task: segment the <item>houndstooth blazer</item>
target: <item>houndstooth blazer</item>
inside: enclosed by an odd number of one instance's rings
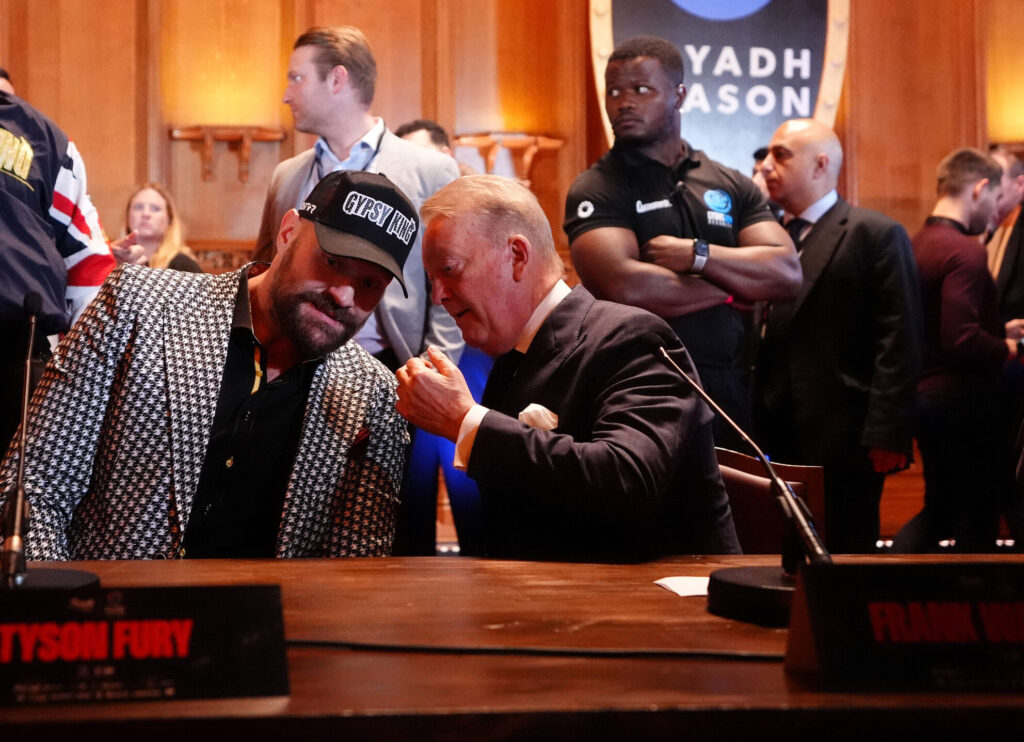
[[[26,551],[30,559],[86,559],[177,558],[190,513],[217,405],[239,280],[257,268],[250,265],[230,274],[212,275],[122,266],[112,273],[93,303],[58,348],[33,396],[29,417],[24,487],[32,505]],[[396,505],[408,436],[406,424],[395,410],[394,376],[351,341],[327,357],[316,372],[309,393],[299,447],[287,487],[277,545],[278,557],[372,556],[390,554]],[[12,447],[0,470],[0,491],[12,492],[18,458]]]

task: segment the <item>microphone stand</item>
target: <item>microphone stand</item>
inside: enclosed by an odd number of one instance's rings
[[[27,410],[32,389],[31,382],[31,369],[38,314],[41,309],[41,296],[36,292],[30,292],[25,297],[24,310],[28,318],[28,336],[23,378],[22,395],[17,445],[18,460],[14,495],[7,498],[2,515],[3,543],[1,555],[3,581],[0,585],[0,593],[9,593],[15,590],[49,589],[54,590],[85,590],[99,587],[98,577],[94,574],[78,570],[48,569],[37,569],[27,572],[24,550],[29,518],[29,505],[24,486],[24,470],[27,441]]]
[[[788,624],[789,607],[794,589],[795,572],[801,562],[831,563],[832,559],[815,530],[809,509],[778,474],[759,446],[725,412],[707,393],[674,362],[662,346],[660,352],[666,360],[688,384],[750,447],[766,470],[779,512],[787,526],[787,537],[781,546],[783,567],[743,567],[718,569],[710,575],[708,590],[709,611],[723,616],[770,626],[784,626]]]
[[[26,444],[27,404],[31,389],[31,365],[40,299],[39,293],[33,292],[25,297],[24,309],[28,315],[28,330],[27,347],[23,373],[22,397],[20,409],[20,421],[18,439],[18,460],[16,478],[15,497],[8,499],[3,516],[4,530],[4,538],[2,552],[2,566],[4,582],[7,589],[11,589],[23,583],[26,570],[24,551],[24,540],[25,524],[28,518],[28,505],[24,489],[24,468]]]

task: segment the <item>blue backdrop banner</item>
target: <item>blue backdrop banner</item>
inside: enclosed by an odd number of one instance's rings
[[[711,157],[749,174],[754,150],[768,143],[774,130],[787,118],[814,117],[822,86],[829,21],[828,0],[619,0],[612,5],[612,34],[615,44],[638,34],[653,34],[672,41],[683,55],[688,93],[683,107],[682,134],[696,148],[705,150]],[[821,117],[832,126],[835,105]],[[841,48],[845,56],[845,36]],[[603,80],[603,69],[596,71]]]

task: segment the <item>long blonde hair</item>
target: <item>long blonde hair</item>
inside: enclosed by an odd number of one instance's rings
[[[129,198],[127,203],[125,217],[125,233],[130,232],[130,218],[132,201],[142,190],[151,189],[155,191],[164,199],[168,218],[168,225],[160,245],[148,262],[149,266],[155,268],[166,268],[169,263],[177,254],[184,252],[191,256],[191,252],[184,243],[184,228],[182,223],[178,218],[174,203],[169,193],[161,184],[154,182],[146,182],[136,188]]]

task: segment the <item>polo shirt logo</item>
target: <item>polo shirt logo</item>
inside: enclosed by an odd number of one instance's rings
[[[636,213],[641,214],[660,209],[671,208],[671,203],[668,199],[664,199],[657,201],[644,204],[638,199],[636,202]]]
[[[727,227],[732,227],[733,223],[733,217],[730,215],[708,210],[707,215],[707,221],[710,226]]]
[[[710,190],[705,192],[703,198],[706,205],[714,212],[725,214],[730,213],[732,206],[732,201],[730,195],[721,189]]]
[[[588,200],[580,202],[577,208],[577,214],[579,218],[584,219],[590,217],[594,212],[595,208],[592,202]]]

